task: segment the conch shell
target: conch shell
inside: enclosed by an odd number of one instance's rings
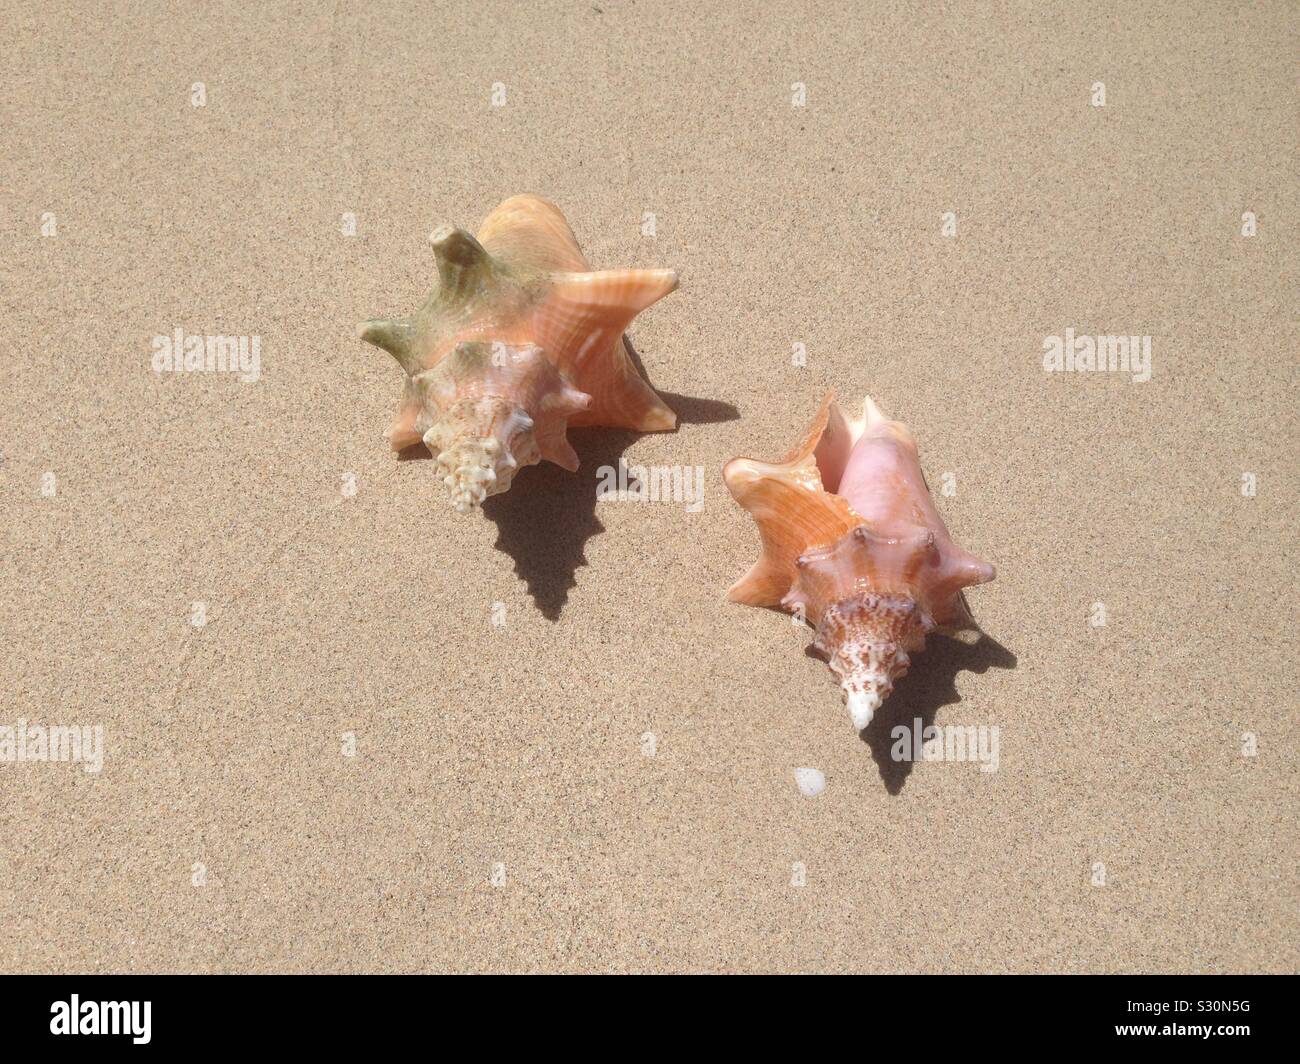
[[[668,269],[592,271],[559,209],[533,194],[507,199],[486,218],[476,237],[463,229],[445,226],[431,235],[440,281],[418,311],[408,317],[367,321],[360,326],[360,338],[391,353],[405,372],[404,389],[396,419],[385,435],[396,452],[423,441],[431,451],[457,510],[463,513],[509,487],[517,469],[545,459],[574,472],[580,463],[566,437],[567,426],[606,426],[646,432],[675,429],[676,417],[637,371],[622,336],[635,315],[677,287],[677,273]]]
[[[779,463],[737,457],[726,464],[723,476],[732,495],[756,520],[763,545],[760,560],[728,591],[730,601],[800,613],[815,629],[814,644],[840,678],[855,728],[864,729],[932,630],[949,634],[976,627],[961,589],[993,580],[995,568],[955,545],[937,512],[920,467],[915,439],[905,424],[887,419],[868,396],[860,420],[846,420],[829,394],[802,441]]]

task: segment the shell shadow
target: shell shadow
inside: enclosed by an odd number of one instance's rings
[[[922,729],[932,726],[941,707],[962,702],[954,681],[962,670],[981,674],[991,667],[1014,669],[1017,663],[1017,655],[991,637],[983,633],[973,645],[941,636],[931,637],[922,653],[915,656],[912,668],[898,683],[860,736],[870,749],[888,793],[898,795],[913,770],[914,761],[895,761],[890,753],[896,741],[891,733],[898,725],[912,729],[915,720],[920,719]],[[809,655],[825,661],[810,645],[806,650]]]
[[[983,673],[990,667],[1014,669],[1017,663],[1016,654],[985,633],[973,645],[943,637],[931,638],[913,668],[901,679],[860,737],[870,748],[888,794],[897,795],[912,772],[914,761],[894,761],[890,752],[895,742],[890,732],[899,725],[912,726],[915,719],[919,718],[923,729],[933,724],[940,707],[962,702],[955,685],[956,674],[963,671]]]
[[[582,463],[575,474],[547,462],[520,470],[508,491],[484,500],[482,513],[497,525],[498,537],[495,547],[512,556],[516,574],[525,581],[537,607],[548,620],[556,621],[576,580],[576,570],[585,564],[585,543],[605,528],[596,516],[596,471],[603,466],[617,466],[622,454],[642,433],[618,429],[574,428],[567,434]],[[738,407],[728,402],[655,390],[677,415],[679,425],[720,423],[739,419]],[[422,442],[397,453],[399,461],[427,460],[433,457]],[[623,337],[627,353],[644,380],[648,379],[642,359],[629,338]]]
[[[517,575],[524,580],[538,609],[549,620],[557,620],[576,581],[576,570],[585,564],[585,542],[605,530],[596,513],[597,470],[604,466],[616,467],[626,448],[643,434],[625,430],[580,427],[569,432],[569,440],[581,457],[581,465],[575,474],[546,462],[521,470],[508,492],[488,498],[482,505],[484,515],[496,524],[499,535],[495,546],[511,556]],[[708,424],[738,419],[738,409],[729,403],[662,392],[658,393],[678,415],[679,424]]]

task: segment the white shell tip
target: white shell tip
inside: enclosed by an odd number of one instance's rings
[[[865,426],[869,428],[880,422],[889,421],[888,417],[883,413],[873,399],[869,395],[864,398],[862,416]]]
[[[883,700],[878,692],[872,690],[850,689],[847,693],[847,705],[855,727],[859,731],[867,727]]]

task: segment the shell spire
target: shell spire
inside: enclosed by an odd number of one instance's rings
[[[518,468],[546,459],[574,472],[580,462],[565,436],[569,418],[589,407],[592,397],[569,386],[537,345],[516,346],[500,343],[463,342],[433,368],[414,377],[424,413],[434,419],[421,438],[437,461],[437,471],[450,491],[453,505],[463,514],[490,495],[507,490]]]
[[[385,435],[396,452],[423,442],[437,460],[437,470],[457,511],[468,512],[490,496],[508,489],[518,468],[547,459],[573,472],[580,461],[565,437],[570,424],[626,428],[644,432],[675,429],[676,418],[632,363],[622,336],[637,314],[677,287],[677,275],[671,270],[592,271],[559,208],[536,196],[522,194],[504,202],[486,218],[477,235],[448,225],[430,235],[439,282],[418,311],[405,317],[367,321],[360,326],[359,338],[391,354],[405,374],[397,416]]]
[[[865,728],[932,631],[949,633],[975,627],[961,589],[994,579],[994,568],[955,545],[934,506],[920,466],[915,440],[907,426],[887,418],[868,397],[859,420],[846,419],[829,394],[806,434],[783,460],[774,464],[738,457],[724,467],[724,478],[734,498],[756,519],[764,548],[758,562],[729,591],[730,600],[758,606],[774,606],[803,615],[815,629],[814,644],[840,679],[855,728]]]

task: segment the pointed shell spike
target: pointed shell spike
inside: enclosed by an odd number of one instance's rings
[[[495,268],[490,255],[473,235],[465,230],[452,226],[443,226],[433,232],[430,237],[438,270],[441,288],[439,294],[445,300],[462,302],[471,298],[492,281]]]
[[[414,328],[410,318],[391,319],[375,319],[362,323],[358,330],[358,335],[360,339],[382,349],[394,357],[401,366],[409,372],[413,366],[411,346]]]

